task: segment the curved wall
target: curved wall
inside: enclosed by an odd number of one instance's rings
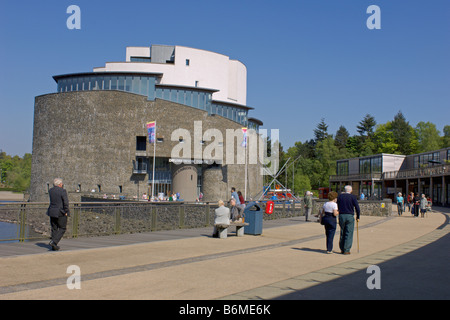
[[[149,173],[134,171],[133,163],[139,156],[150,160],[153,156],[153,146],[147,143],[145,151],[137,150],[137,137],[147,137],[146,122],[157,120],[156,137],[162,141],[156,144],[156,157],[171,158],[174,147],[179,146],[179,140],[171,141],[172,134],[176,129],[183,128],[189,133],[194,133],[194,122],[201,123],[203,133],[210,128],[217,128],[225,138],[227,129],[241,129],[241,125],[218,115],[211,116],[205,111],[164,100],[147,101],[147,97],[136,94],[118,91],[99,91],[69,92],[44,95],[35,98],[35,106],[33,140],[33,149],[30,197],[32,201],[48,201],[47,191],[55,177],[63,178],[66,188],[73,197],[78,195],[74,192],[79,189],[83,192],[95,191],[101,193],[108,193],[134,195],[140,198],[143,193],[149,193]],[[209,179],[204,175],[204,196],[208,196],[207,184],[226,183],[228,187],[234,186],[242,191],[244,190],[243,165],[226,165],[228,174],[224,182],[217,181],[213,176]],[[262,175],[250,177],[252,183],[249,187],[252,195],[262,190]],[[192,135],[192,151],[196,143],[203,150],[205,146]],[[211,201],[216,201],[216,195],[211,194]],[[226,144],[224,144],[224,156],[226,153]],[[184,200],[196,200],[186,198],[183,193]],[[255,168],[259,165],[248,165]]]

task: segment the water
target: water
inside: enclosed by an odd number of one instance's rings
[[[19,226],[16,224],[12,223],[2,222],[0,220],[0,240],[11,239],[17,239],[18,238]],[[14,203],[19,201],[14,201],[2,200],[0,202],[5,203]],[[0,243],[14,242],[18,242],[18,240],[12,240],[8,241],[0,241]],[[27,230],[25,231],[28,231],[28,227]]]
[[[18,225],[12,223],[0,222],[0,240],[9,239],[16,239],[17,237],[18,229]],[[1,243],[4,243],[6,241],[1,241]]]

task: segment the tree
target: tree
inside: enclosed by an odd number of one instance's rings
[[[398,153],[405,155],[409,155],[417,152],[419,148],[419,145],[416,133],[414,129],[406,120],[404,116],[401,111],[399,111],[392,122],[392,131],[394,143],[398,144]]]
[[[366,115],[362,121],[360,121],[358,126],[357,127],[357,132],[362,136],[370,137],[373,136],[375,125],[376,127],[376,122],[374,117],[369,114],[366,114]]]
[[[442,147],[445,148],[450,147],[450,125],[446,125],[443,130],[444,134],[444,136],[442,138]]]
[[[320,123],[317,125],[315,131],[314,129],[315,141],[316,143],[323,140],[328,137],[328,132],[327,134],[328,126],[329,125],[326,125],[324,118],[322,118]]]
[[[331,136],[329,136],[318,143],[316,147],[316,158],[314,162],[314,169],[315,173],[313,176],[316,178],[312,181],[312,185],[314,189],[325,186],[328,186],[329,176],[335,174],[336,170],[336,157],[338,153],[338,149],[335,145],[334,140]]]
[[[385,153],[394,154],[398,152],[398,144],[395,144],[392,129],[392,122],[387,122],[386,124],[382,124],[378,125],[374,133],[374,138],[373,138],[375,146],[375,153]]]
[[[415,131],[418,139],[419,147],[419,152],[425,152],[440,149],[442,145],[442,140],[440,136],[440,132],[439,132],[434,124],[430,122],[424,122],[422,121],[417,124]]]
[[[18,156],[11,157],[3,152],[0,159],[1,181],[6,187],[11,188],[18,191],[23,191],[27,190],[30,184],[31,170],[31,154],[26,154],[22,159]]]
[[[348,131],[345,127],[341,125],[337,131],[335,137],[335,146],[336,146],[340,149],[342,149],[346,147],[347,142],[350,135]]]

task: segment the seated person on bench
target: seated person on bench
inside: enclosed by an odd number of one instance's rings
[[[240,205],[236,205],[236,201],[233,197],[230,201],[231,208],[230,206],[230,208],[231,218],[233,222],[242,222],[243,212],[243,210],[241,206]]]
[[[214,229],[213,233],[213,237],[218,237],[218,230],[216,226],[217,225],[227,225],[227,227],[230,223],[230,209],[224,206],[224,202],[220,199],[218,202],[219,207],[215,210]]]

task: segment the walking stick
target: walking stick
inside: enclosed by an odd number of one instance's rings
[[[359,254],[359,221],[357,218],[356,222],[357,228],[357,251]]]

